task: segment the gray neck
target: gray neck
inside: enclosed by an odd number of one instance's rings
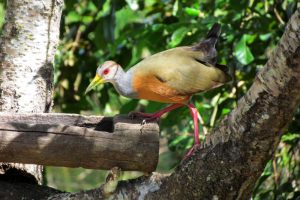
[[[121,67],[118,67],[118,69],[114,78],[114,81],[111,81],[118,93],[126,97],[132,98],[136,98],[137,96],[136,91],[135,93],[132,87],[132,70],[128,70],[126,73]]]

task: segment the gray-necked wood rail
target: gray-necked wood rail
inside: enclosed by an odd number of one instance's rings
[[[193,148],[188,152],[186,156],[190,156],[196,146],[200,144],[198,132],[198,112],[194,105],[189,102],[191,95],[221,86],[230,80],[230,76],[226,72],[226,66],[220,65],[216,63],[216,59],[217,53],[215,47],[221,31],[221,26],[215,23],[207,35],[206,39],[195,45],[189,46],[184,46],[170,49],[153,55],[144,59],[131,68],[126,72],[122,69],[120,65],[113,61],[107,61],[97,68],[96,75],[86,90],[86,93],[98,85],[107,82],[111,82],[119,94],[130,98],[143,99],[166,103],[171,103],[171,105],[161,110],[151,114],[135,112],[134,115],[138,115],[147,119],[159,119],[165,113],[185,105],[189,107],[193,118],[194,126],[194,138],[195,142]]]

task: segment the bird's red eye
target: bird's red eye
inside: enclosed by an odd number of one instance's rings
[[[107,75],[109,73],[109,69],[105,69],[103,72],[103,75]]]

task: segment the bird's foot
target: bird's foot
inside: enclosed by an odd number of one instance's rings
[[[133,111],[129,113],[128,116],[133,119],[135,118],[139,118],[143,119],[143,123],[142,121],[143,124],[147,122],[151,122],[155,121],[157,122],[160,118],[161,117],[156,114],[145,113]]]
[[[191,147],[185,155],[183,159],[184,160],[185,160],[190,157],[190,156],[194,154],[195,150],[201,145],[199,144],[194,144],[193,147]]]

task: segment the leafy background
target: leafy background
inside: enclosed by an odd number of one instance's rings
[[[75,0],[65,2],[61,26],[60,45],[55,58],[55,101],[54,112],[76,113],[112,116],[120,113],[125,114],[133,110],[137,110],[145,112],[153,112],[164,107],[164,104],[140,100],[134,100],[119,96],[111,85],[107,84],[100,87],[88,95],[84,95],[84,91],[93,76],[98,65],[107,60],[115,60],[126,69],[132,66],[143,58],[160,51],[178,46],[193,44],[205,37],[206,33],[213,23],[218,22],[222,24],[222,35],[217,47],[219,55],[218,59],[220,63],[228,65],[233,78],[231,83],[221,88],[194,96],[193,101],[203,117],[204,123],[200,125],[210,129],[215,126],[217,122],[234,108],[238,100],[247,90],[252,83],[256,73],[263,67],[282,34],[286,24],[291,15],[299,5],[296,0],[267,0],[263,1],[253,0],[203,0],[195,1],[181,0],[147,0],[143,1],[135,0],[118,1],[114,0]],[[291,125],[283,137],[273,160],[270,160],[260,178],[253,193],[253,199],[294,199],[300,195],[300,160],[299,156],[300,138],[300,111],[299,109]],[[181,108],[167,115],[160,121],[161,133],[160,159],[157,171],[164,172],[171,172],[180,161],[185,152],[193,144],[192,129],[192,121],[187,108]],[[99,170],[93,170],[46,167],[46,184],[55,188],[72,192],[97,187],[103,182],[106,172]],[[0,25],[4,24],[5,1],[0,0]],[[124,173],[123,179],[128,179],[141,174],[136,172]]]

